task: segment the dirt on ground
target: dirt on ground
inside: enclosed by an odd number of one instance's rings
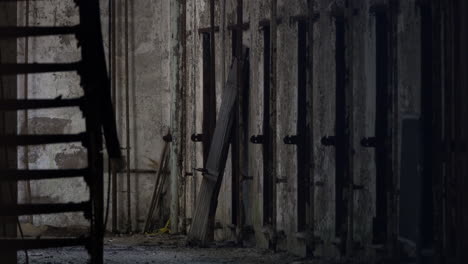
[[[259,249],[238,247],[233,242],[219,243],[215,243],[205,248],[193,247],[187,246],[186,237],[164,234],[159,235],[108,236],[105,240],[105,263],[114,264],[148,264],[159,263],[163,264],[188,263],[206,264],[215,263],[241,263],[245,264],[270,263],[280,264],[285,263],[306,263],[299,258],[283,252],[275,252]],[[89,259],[87,252],[84,248],[77,247],[67,248],[28,251],[29,263],[46,264],[86,264]],[[19,252],[19,263],[25,263],[25,256],[23,252]]]

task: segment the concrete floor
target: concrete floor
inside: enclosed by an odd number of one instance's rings
[[[273,263],[277,264],[288,263],[305,263],[298,258],[285,253],[276,253],[266,250],[247,248],[240,248],[228,243],[220,244],[215,244],[207,248],[198,248],[186,247],[185,238],[181,236],[158,235],[154,236],[135,235],[127,237],[107,237],[105,249],[105,263],[114,264],[143,264],[162,263],[166,264],[181,263],[197,263],[201,264],[218,263],[243,263],[247,264],[266,263]],[[74,248],[38,250],[28,252],[30,263],[45,264],[83,264],[87,263],[88,257],[87,252],[82,248]],[[19,263],[25,263],[24,253],[19,252]]]

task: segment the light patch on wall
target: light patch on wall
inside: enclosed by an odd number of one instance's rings
[[[85,149],[82,147],[73,145],[69,148],[63,150],[63,152],[56,154],[54,159],[56,164],[58,168],[63,169],[82,168],[86,167],[87,163],[87,153]]]

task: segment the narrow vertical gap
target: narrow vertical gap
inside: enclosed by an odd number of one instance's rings
[[[336,33],[336,41],[335,45],[336,51],[335,57],[336,69],[336,106],[335,129],[336,133],[335,164],[335,173],[336,177],[335,182],[335,213],[336,217],[335,224],[335,235],[340,237],[344,235],[344,231],[346,227],[346,202],[345,204],[343,193],[345,185],[347,151],[346,144],[346,101],[345,95],[346,97],[345,83],[346,79],[345,38],[345,22],[343,17],[336,17],[335,21]]]
[[[216,51],[215,20],[216,15],[215,12],[215,0],[210,0],[210,34],[204,34],[204,41],[208,41],[208,43],[204,44],[204,63],[206,63],[208,67],[206,74],[204,73],[204,90],[204,105],[203,132],[205,135],[203,138],[203,148],[205,163],[207,159],[211,140],[214,133],[216,122],[216,114],[217,110],[216,103]]]
[[[271,171],[271,149],[272,140],[270,130],[270,65],[271,61],[270,42],[270,27],[266,26],[263,30],[263,74],[263,126],[262,124],[264,141],[263,148],[263,210],[264,214],[263,221],[264,225],[273,225],[273,201],[274,197],[273,192],[273,186],[274,182],[273,175]]]
[[[422,248],[432,248],[433,240],[433,190],[432,185],[433,181],[432,177],[433,165],[438,161],[432,160],[433,150],[433,142],[439,142],[433,136],[433,113],[433,88],[432,83],[433,71],[432,64],[433,60],[432,25],[432,15],[430,7],[421,7],[421,49],[422,53],[421,60],[421,107],[423,127],[423,148],[422,195],[422,213],[420,221],[422,229]]]
[[[442,67],[442,41],[441,43],[442,30],[441,7],[439,1],[434,1],[430,7],[430,14],[432,17],[431,25],[432,29],[431,40],[431,50],[432,62],[431,72],[427,76],[432,76],[431,81],[431,98],[433,117],[433,140],[431,157],[434,162],[433,166],[433,170],[428,172],[432,174],[432,181],[431,183],[433,187],[430,198],[433,203],[433,213],[431,216],[433,220],[431,228],[433,233],[428,236],[431,241],[429,247],[433,249],[434,253],[434,262],[441,262],[442,251],[443,221],[442,211],[444,198],[442,190],[443,182],[443,160],[442,141],[443,135],[442,131],[443,125],[443,102]]]
[[[297,89],[297,131],[296,131],[299,141],[297,147],[297,179],[298,189],[297,194],[298,212],[297,219],[298,231],[302,231],[306,229],[307,202],[309,194],[309,190],[310,186],[308,174],[309,169],[308,166],[309,157],[307,127],[307,45],[307,21],[300,21],[298,24],[298,37],[297,56],[298,62]]]
[[[388,179],[387,172],[387,160],[388,150],[385,145],[388,138],[388,125],[389,121],[388,114],[389,110],[388,81],[388,21],[386,13],[380,12],[376,14],[376,115],[375,132],[377,141],[376,150],[376,216],[374,220],[373,230],[375,243],[384,243],[387,238],[387,211],[388,207],[387,200]]]
[[[233,29],[235,30],[231,30],[231,53],[233,58],[237,56],[237,30]]]
[[[212,62],[211,41],[212,41],[210,33],[202,33],[203,63],[203,106],[203,122],[202,126],[203,134],[203,163],[207,161],[210,146],[210,142],[214,131],[216,119],[216,94],[215,89],[212,85],[211,74],[212,76]]]
[[[453,23],[452,9],[452,5],[447,5],[446,10],[444,27],[445,39],[445,59],[444,63],[445,75],[444,103],[445,107],[445,131],[446,153],[445,176],[446,174],[445,187],[446,198],[444,211],[445,217],[445,226],[444,253],[445,261],[453,260],[455,255],[455,242],[457,229],[454,223],[454,216],[452,212],[452,208],[455,203],[455,194],[453,191],[453,187],[455,184],[455,175],[454,164],[455,156],[451,149],[451,143],[454,138],[454,126],[455,122],[454,113],[454,104],[453,100],[454,96],[454,81],[453,83],[454,70],[453,66],[454,54],[453,47],[454,35],[452,27]]]
[[[239,126],[242,130],[239,132],[241,133],[240,140],[240,165],[239,170],[240,184],[239,182],[240,190],[239,196],[240,206],[239,212],[241,213],[239,222],[243,225],[247,226],[250,222],[251,219],[249,213],[251,212],[249,206],[251,205],[250,200],[250,188],[252,179],[249,173],[249,136],[248,138],[249,130],[249,104],[250,95],[249,97],[250,89],[250,68],[249,49],[245,48],[245,54],[241,55],[243,61],[242,68],[241,83],[240,91],[242,98],[240,102],[240,107],[241,125]]]
[[[239,176],[239,136],[240,132],[238,126],[239,125],[235,125],[233,129],[233,134],[231,147],[232,153],[231,152],[232,164],[232,212],[231,217],[232,217],[231,221],[234,226],[238,225],[239,207],[239,197],[238,195],[240,191]],[[231,39],[232,49],[232,58],[238,57],[238,63],[241,63],[238,56],[237,51],[237,30],[232,30],[231,33],[232,41]],[[239,124],[239,116],[238,111],[234,111],[236,112],[234,120],[234,124]]]
[[[463,79],[466,73],[462,67],[462,57],[463,51],[466,47],[462,45],[462,39],[465,37],[461,35],[463,26],[461,22],[463,21],[461,10],[462,0],[453,1],[453,13],[451,14],[453,18],[452,26],[453,34],[453,69],[454,73],[453,78],[453,96],[452,100],[454,107],[453,117],[454,133],[452,152],[454,152],[455,164],[454,162],[455,183],[453,191],[456,193],[456,202],[451,205],[455,207],[455,220],[454,224],[456,257],[457,263],[464,263],[463,258],[466,248],[463,249],[465,237],[464,229],[465,223],[464,216],[466,209],[463,198],[465,192],[464,179],[466,176],[464,168],[465,156],[465,150],[463,149],[465,144],[465,123],[464,108],[466,98],[463,97],[464,94]]]

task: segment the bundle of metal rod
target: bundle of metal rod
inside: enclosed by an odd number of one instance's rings
[[[154,190],[148,214],[146,220],[144,230],[145,233],[153,232],[154,228],[154,224],[153,217],[156,211],[156,214],[160,207],[160,203],[162,199],[162,195],[167,177],[167,171],[169,160],[168,158],[169,156],[167,151],[170,143],[166,142],[163,149],[160,161],[160,164],[154,187]]]

